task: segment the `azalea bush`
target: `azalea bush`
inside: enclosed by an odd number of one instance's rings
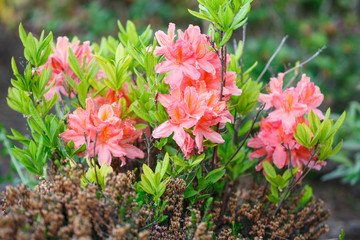
[[[236,43],[232,53],[229,42],[234,32],[246,23],[252,0],[217,1],[199,0],[199,11],[188,10],[193,15],[211,24],[207,33],[199,27],[191,25],[186,30],[176,29],[176,24],[170,23],[167,32],[157,31],[154,36],[150,26],[140,33],[130,20],[124,25],[118,21],[119,37],[104,37],[99,44],[60,36],[54,41],[53,35],[42,32],[39,38],[19,27],[19,31],[27,63],[21,71],[13,58],[12,65],[14,76],[7,100],[10,107],[25,116],[32,136],[25,136],[13,129],[10,138],[22,144],[11,148],[11,153],[29,172],[38,176],[41,181],[31,193],[22,186],[20,192],[8,187],[2,206],[2,229],[0,233],[20,234],[25,231],[32,236],[54,238],[89,237],[96,238],[183,239],[241,238],[250,239],[257,237],[272,239],[279,237],[295,239],[315,239],[328,229],[322,223],[329,214],[322,209],[322,203],[313,199],[310,186],[302,188],[300,183],[311,169],[318,170],[326,165],[326,159],[340,151],[341,143],[334,142],[334,137],[344,120],[345,113],[335,122],[330,119],[330,109],[325,114],[319,109],[324,97],[319,88],[304,73],[298,83],[293,82],[299,70],[306,62],[278,74],[265,85],[260,82],[262,75],[253,78],[252,70],[257,66],[255,61],[248,70],[244,68],[245,39]],[[43,207],[56,206],[59,223],[53,226],[46,213],[35,211],[36,207],[31,199],[39,199]],[[239,184],[249,175],[254,175],[254,186],[242,189]],[[16,221],[19,208],[26,212],[29,219],[16,227]],[[77,216],[83,216],[89,231],[77,231],[80,220]],[[83,201],[88,202],[79,210],[74,210],[75,203],[81,205]],[[20,202],[12,201],[18,197]]]

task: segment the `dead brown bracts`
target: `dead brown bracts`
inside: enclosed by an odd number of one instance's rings
[[[81,171],[70,170],[66,169],[64,173],[55,176],[53,181],[42,181],[32,191],[20,184],[16,188],[8,187],[1,197],[0,228],[0,239],[116,239],[297,239],[316,239],[328,230],[328,226],[321,224],[328,218],[329,213],[323,209],[323,203],[319,200],[313,200],[302,208],[298,208],[301,195],[289,198],[275,217],[272,216],[276,208],[275,204],[269,202],[263,193],[263,187],[256,187],[239,197],[235,194],[230,197],[224,214],[220,215],[222,205],[221,201],[213,201],[208,212],[204,212],[205,200],[198,202],[192,206],[184,197],[185,183],[182,179],[170,180],[160,202],[166,203],[162,212],[162,216],[167,216],[165,220],[159,221],[158,210],[152,202],[148,203],[136,194],[133,172],[108,175],[106,187],[101,193],[95,185],[88,184],[84,190],[80,185]],[[205,220],[210,217],[210,221]]]

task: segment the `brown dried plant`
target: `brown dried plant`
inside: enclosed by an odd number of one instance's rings
[[[267,200],[264,188],[255,186],[240,197],[233,192],[225,209],[225,214],[221,214],[222,202],[216,200],[211,203],[209,211],[205,209],[205,199],[192,205],[184,196],[186,185],[185,181],[181,179],[171,180],[167,183],[167,188],[161,200],[165,207],[160,213],[168,218],[159,222],[159,206],[155,206],[152,201],[146,201],[146,195],[142,195],[137,192],[134,172],[121,173],[108,175],[104,191],[100,191],[97,186],[90,184],[84,189],[80,187],[81,171],[66,168],[64,173],[56,175],[52,181],[42,180],[33,191],[20,184],[17,188],[7,187],[6,191],[0,199],[1,208],[0,217],[0,239],[105,239],[276,239],[315,239],[328,230],[327,226],[322,224],[327,218],[329,213],[323,209],[323,203],[319,200],[312,200],[303,208],[298,208],[301,195],[289,198],[277,215],[273,217],[276,206]]]

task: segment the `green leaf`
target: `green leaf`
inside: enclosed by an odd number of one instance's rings
[[[143,164],[143,170],[145,175],[150,181],[153,187],[154,185],[155,187],[154,181],[155,175],[153,171],[145,164]]]
[[[15,147],[11,149],[11,151],[12,155],[25,166],[28,171],[36,175],[42,175],[36,168],[31,160],[30,160],[28,155],[26,154],[25,154],[24,150],[22,150],[16,147]]]
[[[343,229],[341,229],[341,232],[339,236],[339,240],[345,240],[345,233]]]
[[[204,153],[198,156],[197,157],[191,164],[191,167],[195,167],[199,165],[204,159],[205,158],[205,154]]]
[[[279,196],[278,192],[278,188],[276,186],[272,185],[271,185],[270,189],[271,191],[271,195],[272,195],[277,198],[278,198],[278,194]]]
[[[194,196],[198,194],[200,192],[195,190],[194,190],[192,186],[190,187],[189,187],[185,190],[184,194],[184,198],[189,198]]]
[[[231,29],[235,29],[234,30],[239,28],[244,25],[247,21],[247,18],[245,18],[245,19],[239,22],[238,24],[231,26]]]
[[[22,23],[20,23],[19,26],[19,35],[21,40],[24,47],[26,47],[26,43],[27,35],[23,27]]]
[[[154,191],[147,185],[143,182],[140,182],[139,185],[144,191],[150,194],[155,195]]]
[[[297,129],[296,127],[296,131],[294,134],[295,139],[302,145],[305,147],[308,147],[310,143],[312,134],[310,129],[309,129],[305,123],[301,123],[303,124],[298,124]]]
[[[302,197],[300,202],[300,206],[303,207],[309,202],[312,197],[312,193],[313,193],[312,189],[309,185],[305,185],[304,189],[303,190],[303,197]]]
[[[230,29],[226,31],[220,43],[220,47],[226,44],[230,39],[232,35],[233,31],[234,30]]]
[[[235,26],[236,26],[243,20],[250,10],[250,4],[249,2],[245,4],[236,15],[233,20],[233,22],[230,27],[234,30],[236,29]]]
[[[153,191],[155,196],[155,190],[152,183],[148,177],[144,174],[142,174],[141,177],[141,182],[139,183],[143,183],[142,184],[150,189],[151,189],[152,193]]]
[[[190,10],[191,9],[188,9],[189,13],[198,18],[201,19],[211,22],[212,20],[204,14]]]
[[[277,183],[277,187],[278,186],[282,189],[286,187],[287,183],[283,178],[281,175],[277,175],[273,180]]]
[[[322,123],[320,129],[321,127],[321,131],[319,139],[320,143],[323,143],[327,141],[331,136],[329,134],[332,127],[332,124],[330,120],[329,119],[325,119]]]
[[[312,132],[313,133],[315,134],[317,132],[319,125],[317,125],[316,117],[317,119],[318,117],[318,116],[314,114],[312,110],[311,110],[308,116],[309,124],[310,128]]]
[[[211,22],[219,22],[217,23],[221,22],[219,18],[219,16],[210,5],[206,0],[204,3],[204,5],[206,9],[210,14],[214,21]]]
[[[343,123],[345,119],[346,115],[346,112],[343,112],[341,116],[338,119],[334,125],[329,133],[330,136],[336,133],[339,129]]]
[[[329,154],[328,157],[330,157],[336,154],[340,151],[342,146],[343,140],[341,140],[336,146]]]
[[[202,195],[201,195],[197,197],[196,196],[195,202],[203,200],[208,198],[212,195],[208,194],[204,194]]]
[[[81,105],[81,106],[85,107],[86,106],[85,102],[86,102],[87,95],[88,93],[89,83],[84,80],[83,80],[79,83],[78,90],[78,98]]]
[[[265,161],[262,162],[263,168],[264,170],[267,175],[271,178],[275,178],[276,176],[276,172],[274,168],[269,162]]]
[[[68,84],[76,91],[78,91],[78,87],[75,81],[71,78],[65,74],[65,77]]]
[[[159,186],[161,181],[160,174],[159,172],[156,172],[154,176],[154,187],[156,190]]]
[[[40,135],[40,139],[38,143],[37,143],[38,145],[36,151],[35,159],[33,159],[34,163],[39,171],[42,171],[44,164],[43,160],[46,156],[46,153],[43,152],[44,140],[44,139],[43,135]]]
[[[29,104],[29,108],[32,119],[33,119],[35,124],[39,126],[48,136],[50,135],[46,127],[42,118],[37,110],[33,105],[34,104]]]
[[[224,18],[224,26],[225,28],[229,28],[232,23],[234,16],[234,14],[230,5],[227,5],[226,8]]]
[[[267,197],[269,200],[270,201],[276,204],[280,202],[280,199],[279,198],[272,195],[267,195]]]
[[[84,75],[82,70],[80,66],[79,60],[76,57],[73,51],[69,48],[68,55],[68,59],[69,65],[74,72],[80,80],[82,80],[84,79]]]
[[[164,175],[165,175],[169,165],[170,159],[169,154],[166,152],[164,159],[162,163],[161,171],[160,172],[160,178],[163,179]]]
[[[50,47],[50,42],[52,42],[53,38],[53,34],[50,32],[46,38],[42,41],[41,42],[40,46],[38,48],[37,57],[40,58],[40,57],[43,52],[43,51],[46,47]]]
[[[205,177],[206,181],[206,182],[211,184],[215,183],[221,179],[224,175],[226,171],[223,166],[222,168],[221,166],[221,168],[216,169],[212,171]]]
[[[166,186],[168,181],[164,180],[166,181],[161,182],[158,188],[157,192],[156,197],[159,198],[162,196],[166,189]]]

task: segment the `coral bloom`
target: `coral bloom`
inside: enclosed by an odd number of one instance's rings
[[[297,117],[303,116],[307,110],[307,106],[299,101],[299,97],[294,88],[285,90],[282,94],[274,94],[271,102],[275,109],[269,115],[269,121],[276,121],[281,120],[285,131],[288,133],[292,131],[292,127],[295,122]]]
[[[47,87],[54,83],[50,90],[44,95],[47,100],[53,97],[56,92],[61,100],[61,94],[67,96],[72,97],[67,93],[71,92],[71,95],[77,92],[73,89],[67,84],[66,77],[67,76],[74,80],[77,83],[79,83],[79,78],[75,74],[71,68],[68,61],[69,53],[70,48],[74,54],[77,60],[79,61],[80,67],[84,67],[83,64],[86,66],[91,62],[93,58],[93,54],[90,49],[90,42],[86,41],[80,44],[80,40],[70,44],[68,37],[58,37],[57,40],[56,46],[57,47],[53,48],[54,53],[49,56],[48,61],[44,65],[39,68],[39,73],[44,68],[52,67],[52,77],[47,86]],[[100,69],[95,79],[98,80],[106,75]]]
[[[183,92],[179,89],[171,90],[170,95],[159,94],[158,100],[166,109],[169,115],[169,119],[154,129],[152,136],[155,138],[162,138],[167,137],[174,133],[174,137],[173,138],[187,158],[193,150],[195,144],[199,153],[203,151],[203,142],[205,138],[215,143],[223,143],[224,141],[220,134],[211,128],[220,123],[220,127],[224,127],[224,123],[231,122],[232,118],[231,114],[228,111],[225,102],[219,101],[219,97],[216,91],[206,92],[208,91],[199,92],[193,87],[187,87]],[[191,132],[195,139],[191,139],[189,132]]]
[[[276,167],[280,169],[288,165],[289,158],[289,154],[286,148],[290,148],[291,163],[292,167],[301,166],[300,171],[302,170],[302,166],[307,165],[312,168],[316,169],[320,169],[325,163],[317,163],[317,159],[310,159],[311,156],[309,150],[298,143],[294,138],[292,133],[285,133],[282,125],[281,121],[274,122],[267,119],[262,119],[260,125],[260,131],[256,137],[249,140],[248,146],[257,150],[253,151],[249,157],[251,161],[255,158],[260,158],[264,157],[263,161],[273,162]],[[294,125],[292,129],[296,129],[297,124],[304,122],[307,123],[303,118],[299,118]],[[258,171],[262,169],[262,163],[260,162],[256,168]],[[312,163],[308,164],[309,160]]]
[[[221,63],[217,54],[207,48],[210,44],[206,35],[201,33],[200,28],[197,26],[190,25],[184,32],[180,30],[177,31],[178,40],[175,40],[175,25],[170,23],[167,36],[163,31],[157,31],[156,36],[160,46],[155,49],[154,54],[157,55],[165,55],[165,61],[158,64],[155,68],[155,72],[160,73],[169,73],[165,78],[165,83],[169,84],[172,89],[180,88],[183,90],[189,86],[195,87],[199,92],[199,86],[203,85],[209,91],[213,90],[220,91],[221,79]],[[224,79],[225,82],[223,90],[223,94],[227,100],[232,95],[240,95],[241,91],[236,85],[236,73],[232,72],[226,72]],[[226,65],[230,62],[230,56],[228,55]]]
[[[308,149],[304,147],[295,140],[293,135],[299,123],[303,123],[308,124],[307,120],[303,116],[311,111],[311,110],[321,118],[323,117],[322,112],[316,108],[321,104],[323,98],[320,89],[311,82],[309,77],[303,74],[301,79],[295,88],[290,88],[283,91],[283,73],[279,73],[277,78],[271,78],[268,90],[268,94],[260,94],[259,101],[265,104],[266,108],[275,107],[269,114],[267,118],[263,119],[260,124],[260,131],[257,136],[249,140],[248,146],[256,150],[250,154],[250,159],[264,157],[263,161],[273,162],[279,168],[283,168],[288,164],[289,158],[289,154],[287,148],[291,149],[290,154],[292,167],[301,166],[300,170],[297,175],[301,173],[303,164],[315,169],[320,169],[326,162],[318,163],[316,159],[310,159],[311,155]],[[262,167],[261,161],[256,168],[259,171]]]
[[[170,23],[167,35],[159,30],[156,34],[160,47],[155,48],[154,55],[165,55],[165,60],[155,67],[155,72],[160,73],[168,73],[164,80],[171,88],[170,94],[158,94],[158,100],[166,109],[169,119],[155,128],[152,134],[154,138],[164,138],[169,136],[174,133],[173,138],[184,154],[187,159],[194,151],[195,146],[200,154],[203,150],[204,139],[212,141],[214,143],[223,143],[224,141],[221,135],[215,130],[224,127],[226,122],[231,122],[233,118],[228,109],[225,101],[219,101],[219,99],[227,100],[233,95],[241,95],[241,91],[236,84],[236,73],[227,71],[223,77],[224,82],[222,96],[220,96],[220,90],[222,75],[222,69],[220,60],[217,54],[207,48],[210,44],[208,38],[205,34],[201,34],[200,27],[191,25],[184,31],[177,30],[177,40],[175,34],[175,25]],[[229,63],[230,57],[228,57],[225,65]]]
[[[88,148],[85,153],[92,157],[97,154],[100,166],[105,163],[110,167],[112,157],[119,157],[122,161],[122,166],[126,164],[125,156],[131,159],[144,157],[144,153],[139,149],[131,144],[142,135],[142,130],[136,130],[133,125],[134,121],[130,119],[125,120],[120,118],[121,108],[117,103],[109,104],[104,104],[100,106],[96,106],[94,102],[90,97],[86,101],[86,110],[79,108],[75,110],[73,114],[69,114],[68,121],[69,119],[68,129],[60,135],[65,142],[73,141],[76,148],[80,147],[81,145],[85,144],[85,137],[87,140],[87,144]]]
[[[195,62],[194,53],[190,50],[190,46],[184,41],[177,41],[174,45],[167,48],[167,52],[165,54],[166,60],[158,64],[155,68],[155,72],[160,73],[166,73],[171,72],[165,79],[165,83],[169,84],[173,88],[178,88],[182,81],[184,76],[191,77],[189,78],[197,79],[200,77],[200,73],[195,66]]]

